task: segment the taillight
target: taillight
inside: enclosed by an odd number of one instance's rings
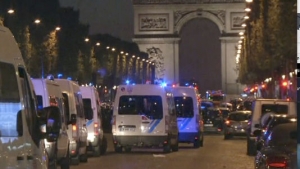
[[[99,134],[98,127],[98,123],[94,123],[94,135],[98,135]]]
[[[225,123],[227,126],[230,126],[231,124],[229,120],[226,120]]]
[[[72,135],[73,139],[75,137],[77,137],[77,126],[76,125],[72,125]]]
[[[284,157],[272,156],[274,157],[268,157],[267,159],[267,163],[268,167],[280,168],[285,169],[288,167],[287,159]]]

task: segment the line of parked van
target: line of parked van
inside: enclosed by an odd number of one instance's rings
[[[0,26],[0,124],[0,163],[2,168],[15,168],[19,169],[30,168],[40,168],[38,169],[56,168],[58,164],[63,169],[69,169],[71,164],[77,164],[80,162],[88,162],[87,151],[92,151],[96,157],[105,153],[107,148],[107,142],[104,136],[101,121],[99,98],[97,91],[92,87],[81,87],[74,82],[66,79],[55,79],[51,77],[44,79],[31,79],[27,71],[18,46],[10,30],[6,27]]]

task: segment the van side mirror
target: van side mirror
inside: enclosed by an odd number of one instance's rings
[[[41,127],[44,128],[44,131],[43,131],[48,142],[52,142],[56,141],[59,136],[60,131],[61,127],[61,114],[59,108],[55,106],[48,106],[50,107],[46,107],[42,110],[41,114],[43,114],[43,116],[41,116],[42,121],[44,121],[44,125]]]
[[[92,120],[93,118],[93,109],[90,107],[86,107],[84,108],[85,118],[88,120]]]
[[[255,130],[253,133],[253,135],[257,137],[260,136],[261,136],[262,132],[262,130],[258,129],[260,130]]]
[[[71,117],[69,122],[68,123],[68,124],[75,125],[77,122],[77,118],[76,114],[71,114]]]

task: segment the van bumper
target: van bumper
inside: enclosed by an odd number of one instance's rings
[[[45,146],[49,159],[51,160],[55,158],[56,158],[55,152],[56,148],[56,142],[48,142],[45,138],[44,143],[45,141]]]
[[[163,146],[164,141],[167,141],[168,139],[168,135],[158,136],[122,136],[114,135],[113,137],[114,145],[117,146],[128,146],[145,147],[157,147],[155,146],[159,147]]]
[[[197,138],[198,140],[200,136],[199,132],[179,132],[179,142],[183,143],[187,143],[194,142]]]
[[[88,150],[93,150],[93,146],[94,147],[99,145],[99,135],[92,135],[94,136],[88,135],[88,145],[87,146]]]

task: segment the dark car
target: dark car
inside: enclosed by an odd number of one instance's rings
[[[260,142],[257,145],[257,153],[255,159],[255,168],[258,169],[296,169],[297,167],[297,122],[292,122],[290,123],[286,123],[275,126],[271,132],[268,137],[264,142]],[[256,136],[261,134],[261,130],[257,130],[253,132]]]
[[[206,112],[203,112],[203,116],[204,130],[207,132],[219,132],[223,130],[223,118],[221,110],[219,108],[215,108],[211,107],[212,108],[208,108]]]
[[[280,124],[288,123],[292,123],[297,121],[297,118],[295,117],[291,117],[284,115],[274,115],[276,114],[269,116],[267,120],[266,121],[264,126],[262,126],[262,133],[256,140],[260,141],[261,140],[266,140],[271,132],[272,132],[273,128]]]
[[[248,121],[251,115],[251,111],[235,111],[230,113],[224,124],[224,139],[228,139],[233,137],[234,136],[247,136],[246,130],[247,132]]]

